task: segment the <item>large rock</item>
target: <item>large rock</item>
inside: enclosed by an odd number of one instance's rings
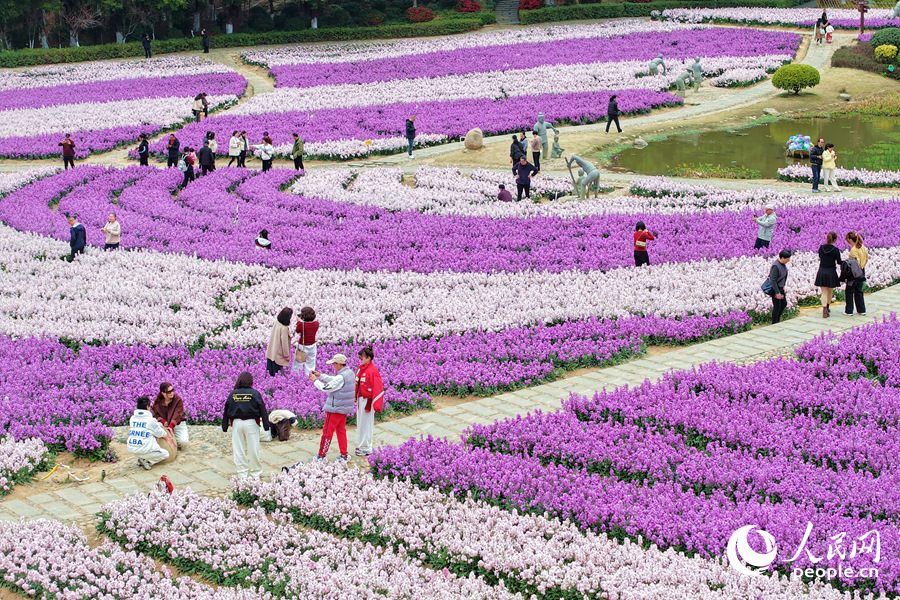
[[[851,96],[849,94],[845,93],[840,93],[838,97],[843,100],[845,101],[849,101],[851,100]]]
[[[648,144],[643,138],[637,137],[633,142],[633,146],[637,148],[644,148],[648,146]]]
[[[482,130],[478,128],[474,128],[467,132],[464,141],[465,148],[469,150],[476,150],[483,147],[483,134]]]
[[[773,115],[773,116],[778,114],[777,110],[773,108],[765,108],[763,111],[764,114],[769,115]]]

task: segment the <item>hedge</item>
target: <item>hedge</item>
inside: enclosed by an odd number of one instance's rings
[[[476,18],[450,19],[423,23],[370,27],[311,29],[292,31],[277,31],[262,33],[221,35],[210,38],[210,48],[248,47],[252,46],[330,41],[343,41],[365,39],[382,39],[448,35],[479,30],[483,25],[497,21],[495,15],[487,10]],[[45,49],[28,49],[0,52],[0,67],[6,68],[144,56],[144,50],[139,42]],[[152,47],[154,55],[187,51],[201,51],[201,37],[154,41]]]
[[[651,12],[677,8],[717,8],[740,7],[787,8],[800,5],[803,0],[690,0],[686,1],[668,0],[658,0],[645,3],[634,2],[543,7],[535,10],[520,10],[518,14],[520,23],[524,25],[553,21],[582,20],[629,17],[649,17]]]

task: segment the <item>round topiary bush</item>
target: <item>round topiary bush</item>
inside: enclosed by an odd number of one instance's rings
[[[808,87],[812,87],[820,83],[820,74],[816,69],[808,65],[798,64],[788,64],[777,69],[772,78],[772,82],[773,86],[780,89],[793,91],[796,95],[801,90]]]
[[[430,9],[423,7],[411,7],[406,12],[406,18],[412,22],[425,22],[434,19],[434,12]]]
[[[876,59],[883,63],[891,63],[896,58],[898,51],[898,46],[887,44],[876,46],[875,51],[875,55]]]
[[[875,48],[882,45],[892,45],[900,48],[900,28],[896,27],[891,27],[878,30],[872,36],[870,43]]]

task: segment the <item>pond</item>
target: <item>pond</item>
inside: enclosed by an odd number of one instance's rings
[[[897,148],[900,141],[900,119],[892,117],[865,117],[847,116],[827,119],[803,119],[781,120],[742,129],[700,132],[691,134],[674,135],[665,140],[652,142],[644,149],[629,148],[620,152],[609,164],[609,168],[651,175],[665,175],[670,167],[683,164],[708,164],[752,169],[760,172],[763,178],[775,178],[777,169],[793,163],[808,164],[808,159],[793,159],[785,156],[786,141],[794,134],[809,135],[814,142],[819,136],[836,146],[838,167],[853,168],[900,170],[900,153]]]

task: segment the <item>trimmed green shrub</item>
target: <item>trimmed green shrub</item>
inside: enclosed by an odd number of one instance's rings
[[[892,45],[900,48],[900,28],[896,27],[891,27],[878,30],[873,34],[869,43],[875,48],[882,45]]]
[[[885,64],[893,62],[897,55],[898,51],[898,47],[890,44],[883,44],[875,48],[875,55],[876,59]]]
[[[495,22],[493,15],[485,15],[486,11],[482,11],[477,18],[461,18],[411,24],[387,25],[376,27],[309,29],[294,31],[276,31],[252,34],[246,33],[216,36],[210,39],[210,48],[225,48],[327,41],[341,41],[451,35],[478,30],[487,22]],[[61,63],[70,63],[117,58],[144,56],[143,48],[139,42],[122,44],[109,44],[71,48],[31,49],[0,52],[0,68],[9,68]],[[179,39],[153,41],[153,55],[157,55],[202,49],[200,37]]]
[[[820,80],[820,74],[816,69],[808,65],[800,64],[791,64],[783,66],[776,70],[772,78],[772,82],[773,86],[780,89],[793,91],[796,95],[801,90],[808,87],[812,87],[819,84]]]

